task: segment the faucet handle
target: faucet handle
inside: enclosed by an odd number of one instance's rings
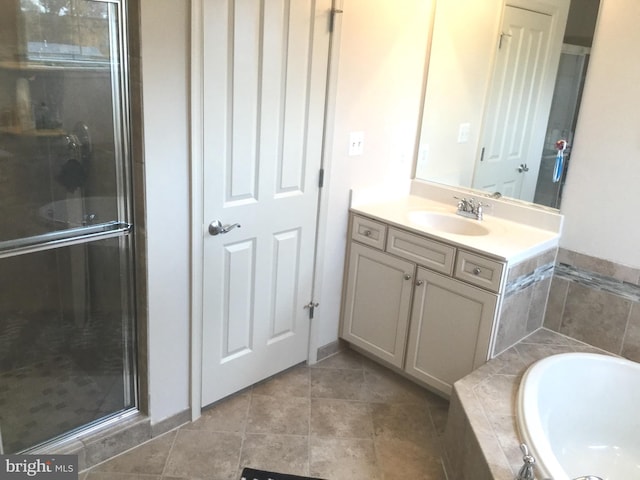
[[[469,209],[472,208],[473,204],[473,199],[467,199],[466,197],[462,197],[454,196],[453,198],[458,200],[458,204],[457,205],[458,211],[462,211],[466,212],[471,210]]]
[[[525,464],[533,465],[535,462],[534,456],[530,455],[527,445],[521,442],[520,447],[520,448],[523,454],[523,460]]]
[[[467,199],[463,197],[454,196],[453,198],[457,200],[458,200],[457,207],[458,211],[465,211],[466,209],[467,203]]]
[[[516,480],[534,480],[535,477],[534,472],[534,465],[535,461],[534,457],[530,455],[527,447],[524,443],[520,443],[520,448],[523,453],[523,465],[520,469],[515,479]]]

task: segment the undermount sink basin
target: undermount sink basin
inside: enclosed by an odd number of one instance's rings
[[[429,211],[413,211],[408,214],[409,221],[422,227],[439,231],[445,233],[470,236],[478,236],[487,235],[490,231],[476,220],[469,219],[449,213]]]

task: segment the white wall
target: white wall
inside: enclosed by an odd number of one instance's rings
[[[633,267],[640,268],[640,215],[637,208],[640,188],[640,63],[638,59],[638,46],[640,42],[640,2],[636,0],[603,0],[590,62],[566,185],[563,196],[561,211],[566,217],[561,247]]]
[[[323,238],[322,290],[318,299],[322,304],[316,315],[317,328],[316,347],[337,341],[342,274],[345,248],[349,190],[377,186],[389,194],[394,191],[408,192],[419,119],[431,3],[424,0],[404,0],[402,7],[385,0],[344,0],[335,108],[334,139],[330,154],[330,169],[324,194],[328,196],[327,236]],[[189,191],[188,106],[190,12],[188,0],[142,0],[142,47],[147,205],[149,320],[150,409],[153,423],[181,412],[189,407],[189,249]],[[349,131],[365,131],[365,153],[359,157],[347,157]]]
[[[344,0],[333,140],[329,154],[331,169],[324,195],[328,195],[328,221],[323,246],[321,308],[317,310],[317,346],[337,340],[349,190],[379,187],[381,192],[404,191],[412,172],[411,158],[417,131],[423,80],[424,55],[430,6],[427,0],[404,0],[400,9],[397,2],[378,0]],[[156,422],[189,408],[189,154],[188,150],[189,0],[142,0],[142,35],[149,276],[149,360],[152,421]],[[640,268],[640,224],[636,210],[636,196],[640,178],[640,63],[635,60],[640,39],[640,3],[635,0],[605,0],[594,51],[562,211],[567,217],[562,247]],[[347,156],[349,131],[365,131],[365,152],[360,158]]]
[[[503,0],[438,0],[436,4],[436,11],[425,101],[425,113],[422,129],[419,159],[416,171],[416,177],[446,184],[471,187],[474,167],[480,138],[485,101],[492,75],[497,35],[500,27]],[[467,122],[470,126],[469,142],[457,143],[459,125]]]
[[[418,129],[431,10],[431,2],[423,0],[403,0],[402,4],[385,0],[344,0],[339,42],[337,78],[332,148],[329,154],[330,175],[324,195],[328,195],[328,219],[323,256],[320,304],[316,317],[318,336],[316,340],[318,346],[329,344],[337,339],[350,189],[361,190],[376,188],[378,197],[408,190]],[[349,133],[353,131],[364,131],[364,152],[362,156],[348,157]]]
[[[153,424],[189,408],[190,353],[189,348],[190,263],[189,156],[188,90],[189,74],[189,0],[142,0],[141,21],[145,148],[148,262],[149,367],[150,411]]]
[[[588,255],[640,268],[640,249],[636,245],[640,234],[640,226],[634,219],[634,197],[640,183],[640,64],[637,60],[637,47],[640,43],[640,3],[636,0],[601,0],[601,8],[571,160],[566,187],[563,194],[561,212],[567,216],[561,246]],[[458,170],[458,166],[473,165],[478,133],[476,126],[480,119],[474,112],[482,111],[483,94],[491,67],[487,54],[487,34],[494,28],[487,12],[497,8],[503,1],[458,0],[454,2],[438,1],[437,15],[447,18],[447,28],[434,31],[432,60],[439,68],[430,67],[427,97],[426,128],[433,133],[427,161],[420,177],[438,180],[448,184],[464,184],[470,177],[471,168]],[[471,142],[455,146],[458,124],[464,121],[472,123]],[[469,37],[474,39],[475,49],[459,48]],[[443,139],[447,142],[444,152],[436,146]],[[453,103],[450,95],[442,92],[457,92]],[[450,176],[436,177],[443,172],[450,172]],[[465,15],[455,15],[456,10],[465,11]]]

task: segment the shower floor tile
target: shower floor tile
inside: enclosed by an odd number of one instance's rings
[[[122,402],[122,390],[121,381],[118,376],[102,376],[99,381],[82,370],[68,356],[60,355],[32,365],[0,374],[0,426],[5,453],[17,452],[33,446],[41,442],[105,416],[121,408]]]

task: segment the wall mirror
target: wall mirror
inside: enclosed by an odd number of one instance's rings
[[[440,0],[436,5],[419,144],[416,162],[416,178],[448,185],[475,189],[559,209],[564,180],[570,163],[570,155],[596,24],[600,0]]]

